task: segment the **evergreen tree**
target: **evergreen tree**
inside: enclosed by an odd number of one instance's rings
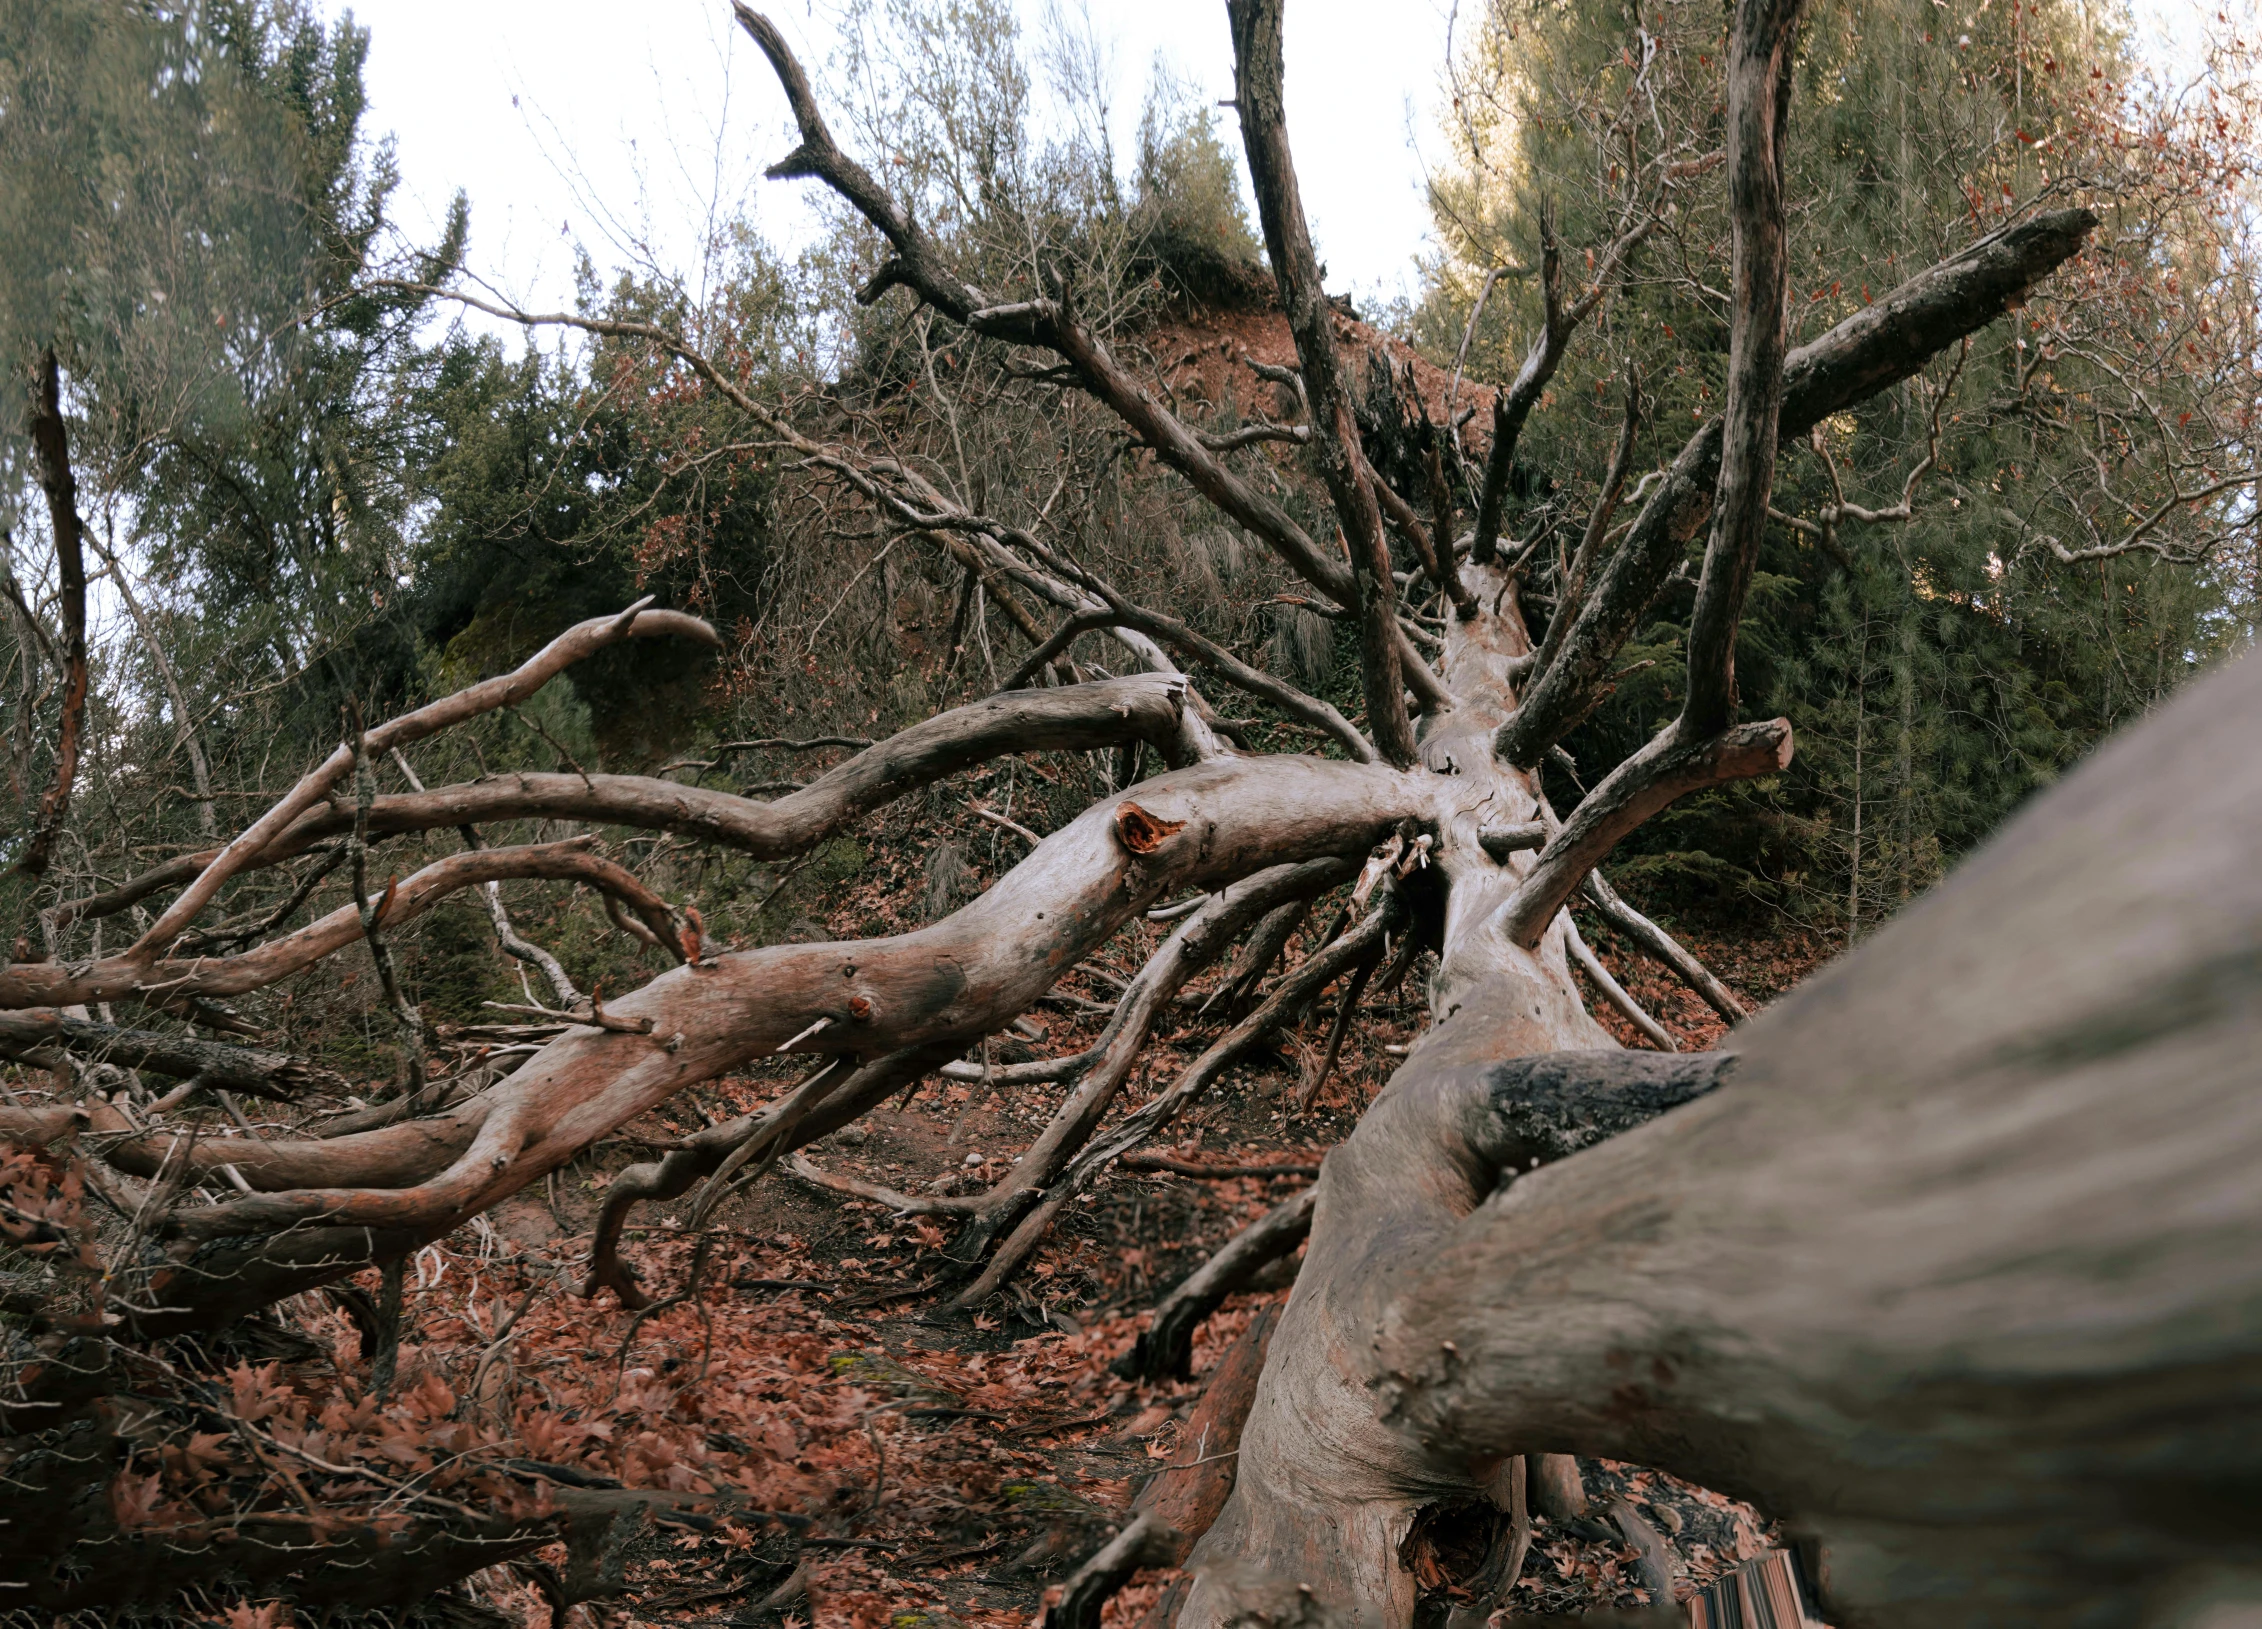
[[[2246,63],[2219,52],[2199,90],[2180,101],[2145,87],[2124,34],[2072,0],[1944,8],[1923,0],[1813,8],[1795,81],[1789,157],[1797,340],[1823,331],[1921,264],[2034,209],[2084,201],[2110,221],[2082,268],[1924,375],[1825,425],[1777,470],[1777,526],[1755,585],[1738,674],[1751,705],[1787,713],[1799,728],[1797,761],[1779,782],[1691,803],[1652,825],[1629,862],[1688,901],[1766,894],[1849,936],[1905,900],[2095,742],[2252,632],[2257,584],[2250,438],[2256,266],[2242,227]],[[1560,241],[1573,285],[1639,234],[1594,326],[1575,343],[1518,452],[1508,530],[1532,556],[1540,611],[1587,518],[1631,389],[1647,399],[1635,470],[1662,459],[1721,404],[1726,357],[1724,194],[1717,182],[1722,14],[1706,8],[1501,0],[1455,62],[1455,166],[1433,190],[1444,249],[1415,320],[1419,338],[1444,360],[1467,344],[1469,377],[1507,380],[1539,315],[1536,269],[1546,233]],[[1570,745],[1580,758],[1613,763],[1671,712],[1679,696],[1678,605],[1660,603],[1660,620],[1617,693]]]

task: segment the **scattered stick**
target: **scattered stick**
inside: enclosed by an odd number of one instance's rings
[[[1672,1036],[1623,988],[1581,936],[1574,921],[1565,912],[1566,945],[1574,964],[1585,974],[1607,1001],[1631,1022],[1661,1051],[1676,1052],[1680,1049]]]
[[[1293,1253],[1309,1235],[1317,1188],[1302,1189],[1230,1240],[1159,1302],[1147,1330],[1140,1335],[1132,1350],[1112,1366],[1122,1378],[1152,1381],[1190,1377],[1193,1338],[1201,1323],[1234,1294],[1244,1290],[1266,1266]]]
[[[1152,1514],[1139,1516],[1073,1574],[1058,1590],[1057,1599],[1049,1600],[1042,1619],[1043,1629],[1098,1629],[1104,1604],[1142,1567],[1170,1564],[1176,1555],[1182,1536]]]

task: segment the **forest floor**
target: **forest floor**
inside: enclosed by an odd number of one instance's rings
[[[1186,1382],[1139,1385],[1112,1374],[1157,1299],[1236,1232],[1296,1191],[1362,1113],[1425,1025],[1424,958],[1396,989],[1368,995],[1336,1069],[1304,1112],[1296,1104],[1333,1019],[1333,993],[1270,1050],[1249,1054],[1151,1152],[1194,1167],[1299,1166],[1303,1174],[1214,1176],[1115,1167],[1069,1210],[1018,1278],[983,1308],[951,1312],[950,1217],[921,1217],[824,1184],[827,1178],[914,1195],[973,1195],[999,1180],[1055,1113],[1065,1085],[995,1089],[933,1079],[771,1171],[713,1211],[703,1240],[682,1227],[692,1198],[637,1211],[623,1251],[659,1308],[634,1315],[609,1292],[582,1299],[591,1230],[613,1176],[702,1126],[749,1112],[789,1090],[804,1057],[686,1090],[407,1265],[396,1379],[379,1395],[359,1323],[328,1296],[299,1296],[277,1309],[284,1324],[225,1354],[235,1414],[311,1465],[350,1461],[363,1483],[509,1506],[529,1485],[652,1491],[635,1522],[475,1574],[463,1594],[393,1617],[404,1626],[624,1629],[641,1624],[1006,1629],[1040,1613],[1045,1590],[1098,1545],[1154,1473],[1206,1459],[1187,1418],[1258,1307],[1287,1297],[1293,1258],[1204,1324]],[[954,904],[933,879],[972,891],[1019,856],[994,828],[933,808],[900,811],[844,877],[802,896],[787,936],[816,939],[902,931]],[[1689,1580],[1707,1581],[1768,1544],[1753,1513],[1649,1470],[1595,1463],[1586,1472],[1598,1498],[1624,1493],[1670,1541]],[[191,1438],[123,1476],[114,1497],[158,1523],[208,1519],[228,1486],[270,1508],[309,1491],[216,1436]],[[1610,1528],[1539,1524],[1511,1616],[1638,1602],[1635,1557]],[[991,1042],[998,1064],[1077,1051],[1096,1037],[1117,991],[1169,930],[1139,921],[1072,973],[1030,1015],[1039,1035]],[[1712,933],[1675,929],[1751,1007],[1765,1004],[1819,965],[1831,947],[1800,931]],[[1580,927],[1615,975],[1687,1050],[1712,1046],[1725,1027],[1702,1001],[1587,915]],[[1133,1106],[1165,1088],[1219,1031],[1198,1009],[1222,973],[1192,982],[1153,1037],[1123,1099]],[[1408,1558],[1441,1604],[1482,1558],[1482,1535],[1448,1518],[1418,1528]],[[1108,1623],[1135,1624],[1166,1580],[1147,1573],[1111,1602]],[[246,1601],[220,1614],[235,1629],[282,1629],[288,1613]],[[1592,1008],[1623,1045],[1648,1044],[1592,991]],[[543,1588],[561,1580],[584,1602],[556,1615]]]
[[[1183,1427],[1213,1368],[1263,1301],[1285,1299],[1294,1262],[1278,1264],[1270,1287],[1232,1301],[1199,1332],[1190,1381],[1142,1386],[1111,1374],[1159,1294],[1308,1177],[1201,1177],[1117,1168],[1072,1210],[1014,1285],[973,1314],[945,1311],[947,1220],[900,1214],[781,1167],[716,1212],[696,1294],[639,1319],[609,1294],[580,1299],[589,1231],[613,1173],[700,1125],[754,1109],[792,1084],[784,1070],[711,1084],[673,1100],[413,1264],[392,1412],[403,1426],[477,1410],[520,1453],[581,1484],[671,1491],[616,1557],[612,1595],[568,1614],[581,1625],[704,1623],[1003,1627],[1032,1621],[1046,1588],[1099,1542],[1152,1473],[1202,1455]],[[1159,1151],[1196,1165],[1312,1165],[1348,1132],[1426,1020],[1416,976],[1371,1004],[1310,1113],[1293,1104],[1331,1013],[1324,1002],[1299,1035],[1233,1071]],[[1058,1105],[1061,1085],[996,1092],[936,1080],[809,1149],[810,1171],[917,1194],[973,1193],[1002,1176]],[[1691,1580],[1712,1578],[1767,1543],[1749,1511],[1649,1471],[1595,1463],[1587,1473],[1598,1496],[1624,1491],[1667,1534]],[[1598,1523],[1576,1530],[1542,1523],[1512,1604],[1515,1613],[1574,1611],[1641,1600],[1633,1553]],[[1689,1047],[1710,1046],[1723,1028],[1701,1001],[1589,922],[1588,935],[1615,973]],[[1787,987],[1821,958],[1820,944],[1792,936],[1694,945],[1755,1006]],[[656,1298],[684,1291],[696,1244],[663,1204],[636,1214],[626,1253]],[[1112,987],[1082,972],[1038,1010],[1043,1054],[1079,1048],[1096,1034]],[[328,1314],[332,1361],[283,1366],[277,1385],[358,1396],[367,1382],[356,1333]],[[1126,1096],[1141,1101],[1198,1053],[1216,1028],[1181,1008]],[[527,1571],[501,1565],[472,1580],[471,1597],[529,1627],[553,1621]],[[909,894],[910,851],[872,866],[836,903],[844,925]],[[1416,1568],[1442,1601],[1482,1554],[1442,1527],[1416,1547]],[[1163,1581],[1144,1574],[1110,1606],[1108,1622],[1132,1624]],[[1160,933],[1139,927],[1098,962],[1126,976]],[[1628,1045],[1645,1044],[1598,1000],[1603,1019]],[[563,1544],[546,1560],[569,1571]]]

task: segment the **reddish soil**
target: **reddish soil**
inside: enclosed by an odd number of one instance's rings
[[[1199,422],[1230,405],[1244,418],[1261,414],[1281,422],[1295,422],[1301,412],[1244,364],[1242,357],[1273,366],[1295,366],[1298,358],[1285,318],[1278,311],[1179,310],[1144,334],[1141,343],[1154,360],[1175,407],[1184,416],[1201,403],[1208,409],[1189,416]],[[1493,388],[1462,377],[1455,391],[1450,369],[1436,366],[1409,345],[1368,324],[1338,314],[1334,323],[1347,375],[1356,386],[1365,379],[1371,353],[1381,353],[1404,391],[1409,367],[1416,391],[1434,421],[1445,422],[1450,400],[1456,413],[1475,408],[1461,432],[1465,449],[1479,457],[1489,445]]]

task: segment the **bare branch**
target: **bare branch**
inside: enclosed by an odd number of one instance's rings
[[[484,713],[524,700],[566,667],[623,637],[681,636],[718,646],[719,640],[707,623],[682,613],[647,609],[648,599],[615,616],[590,619],[561,634],[510,674],[487,680],[376,727],[368,733],[368,750],[378,753],[405,746]],[[353,747],[343,744],[275,806],[219,852],[126,954],[146,961],[162,953],[189,925],[230,877],[247,867],[299,818],[327,797],[354,765]]]
[[[1643,950],[1676,973],[1730,1024],[1742,1022],[1749,1014],[1733,993],[1705,965],[1655,923],[1622,898],[1598,869],[1589,871],[1582,889],[1611,924]]]
[[[1905,283],[1785,359],[1778,434],[1801,437],[1817,422],[1916,372],[1932,354],[1992,321],[2023,300],[2031,286],[2081,249],[2097,218],[2080,208],[2041,216],[1981,240]],[[1496,749],[1511,765],[1532,769],[1591,706],[1618,652],[1684,553],[1687,542],[1710,512],[1721,456],[1721,424],[1716,419],[1692,436],[1607,562],[1550,665],[1528,689],[1517,712],[1500,731]]]
[[[1625,408],[1619,435],[1596,502],[1578,548],[1558,589],[1547,632],[1533,659],[1532,672],[1544,673],[1559,653],[1585,595],[1586,586],[1624,490],[1639,433],[1650,406],[1637,371],[1628,378]]]
[[[1128,602],[1106,582],[1022,534],[1014,540],[1046,564],[1105,601],[1110,609],[1106,621],[1096,626],[1130,627],[1161,641],[1191,660],[1199,661],[1239,689],[1267,701],[1336,739],[1357,762],[1374,762],[1376,749],[1331,705],[1248,665],[1179,620]]]
[[[1292,1022],[1338,977],[1365,961],[1403,918],[1403,906],[1394,888],[1377,899],[1363,920],[1292,970],[1268,999],[1203,1052],[1167,1090],[1105,1132],[1066,1167],[1035,1208],[1014,1228],[976,1281],[952,1302],[959,1307],[978,1305],[1003,1286],[1030,1257],[1064,1207],[1111,1161],[1144,1143],[1205,1094],[1234,1061],[1285,1024]]]
[[[766,859],[786,858],[826,838],[854,817],[963,768],[1006,753],[1041,750],[1088,750],[1141,739],[1167,752],[1176,741],[1186,685],[1181,676],[1140,675],[1056,689],[1011,692],[937,715],[849,759],[797,792],[766,803],[679,782],[639,776],[521,773],[404,795],[378,795],[371,804],[368,829],[374,834],[398,834],[516,819],[581,819],[696,836]],[[173,859],[113,890],[59,906],[52,915],[58,924],[117,913],[164,887],[194,878],[218,858],[218,850]],[[238,867],[247,870],[278,864],[352,828],[353,809],[332,803],[309,809]]]
[[[1126,920],[1158,902],[1276,865],[1363,850],[1409,815],[1429,812],[1439,778],[1362,765],[1288,756],[1207,763],[1144,783],[1136,803],[1119,797],[1087,811],[969,905],[928,929],[854,944],[783,945],[729,953],[674,970],[612,1005],[618,1017],[655,1021],[648,1036],[572,1029],[489,1093],[477,1134],[444,1171],[408,1189],[333,1189],[253,1196],[176,1215],[173,1224],[202,1238],[251,1237],[226,1294],[303,1278],[294,1261],[319,1248],[340,1272],[367,1246],[357,1229],[398,1236],[447,1227],[553,1169],[590,1140],[684,1087],[791,1044],[811,1053],[873,1052],[946,1041],[954,1052],[1018,1014]],[[299,1228],[261,1244],[254,1236],[299,1222],[337,1224]],[[442,865],[463,868],[490,856],[456,855]]]
[[[1355,590],[1348,604],[1360,618],[1362,672],[1369,725],[1381,756],[1398,766],[1415,762],[1416,745],[1403,697],[1396,594],[1375,483],[1369,477],[1305,215],[1285,127],[1281,0],[1228,0],[1236,63],[1236,104],[1265,241],[1298,355],[1314,433],[1313,452],[1349,548]]]
[[[60,397],[59,364],[51,348],[43,352],[36,367],[28,429],[47,502],[56,554],[63,639],[63,691],[54,780],[41,800],[22,851],[12,868],[34,878],[44,875],[70,801],[81,749],[89,684],[87,650],[83,531]]]
[[[1155,1020],[1193,975],[1220,956],[1244,930],[1287,903],[1307,900],[1351,878],[1348,861],[1330,858],[1271,868],[1240,880],[1211,898],[1164,942],[1125,989],[1105,1031],[1089,1052],[1090,1065],[1046,1129],[1024,1153],[1012,1172],[974,1207],[991,1220],[957,1248],[960,1255],[977,1256],[998,1229],[1017,1220],[1022,1203],[1053,1187],[1062,1170],[1090,1139],[1113,1100],[1131,1076]]]
[[[198,1082],[202,1087],[284,1100],[317,1086],[343,1086],[337,1075],[281,1054],[255,1051],[185,1036],[122,1028],[48,1008],[0,1013],[0,1045],[24,1060],[47,1064],[46,1056],[31,1056],[32,1049],[56,1048],[97,1061]]]
[[[1510,386],[1494,396],[1492,430],[1470,558],[1478,564],[1491,564],[1496,557],[1507,487],[1522,429],[1557,371],[1576,327],[1594,310],[1626,260],[1655,228],[1655,214],[1647,210],[1625,228],[1602,256],[1593,282],[1577,300],[1566,306],[1563,299],[1561,253],[1554,231],[1552,208],[1543,204],[1540,220],[1543,318],[1540,330]]]
[[[1672,1037],[1624,988],[1579,933],[1575,923],[1566,917],[1566,945],[1573,963],[1587,976],[1604,998],[1662,1052],[1678,1052],[1679,1047]]]
[[[1117,1372],[1128,1378],[1151,1380],[1184,1379],[1189,1375],[1193,1337],[1197,1327],[1229,1297],[1245,1289],[1263,1268],[1297,1250],[1309,1232],[1317,1187],[1305,1187],[1232,1238],[1158,1303],[1148,1326],[1132,1350],[1117,1364]]]
[[[1791,53],[1800,0],[1738,0],[1727,62],[1729,116],[1728,159],[1732,230],[1732,320],[1720,472],[1708,545],[1687,641],[1687,692],[1683,706],[1684,734],[1714,735],[1735,717],[1734,648],[1743,605],[1765,531],[1778,441],[1784,365],[1788,271],[1781,162],[1790,84]]]
[[[70,1005],[131,998],[154,1000],[193,996],[232,996],[263,988],[322,959],[363,936],[361,909],[351,902],[290,935],[230,957],[163,960],[128,952],[87,963],[18,963],[0,971],[0,1008]],[[668,906],[629,871],[591,851],[596,838],[585,836],[558,843],[462,852],[438,861],[388,887],[389,899],[372,902],[371,912],[381,926],[399,926],[426,912],[448,894],[492,880],[535,878],[580,882],[618,897],[644,920],[665,947],[676,944],[676,927]]]
[[[1684,737],[1685,721],[1677,719],[1589,792],[1542,851],[1505,911],[1502,929],[1518,944],[1531,948],[1591,869],[1635,828],[1680,797],[1704,788],[1779,772],[1790,760],[1793,736],[1787,719],[1740,725],[1693,742]]]
[[[1221,509],[1260,538],[1306,580],[1346,607],[1356,602],[1352,573],[1340,554],[1318,545],[1290,516],[1231,470],[1197,433],[1159,404],[1108,352],[1103,342],[1059,302],[1043,299],[1001,305],[953,275],[933,241],[908,219],[872,177],[835,144],[799,64],[774,24],[739,0],[733,0],[738,21],[765,53],[785,90],[803,140],[793,153],[766,172],[774,178],[813,177],[825,181],[887,238],[894,255],[857,295],[867,305],[900,284],[956,322],[987,336],[1052,350],[1067,362],[1081,385],[1112,408],[1146,444]]]

